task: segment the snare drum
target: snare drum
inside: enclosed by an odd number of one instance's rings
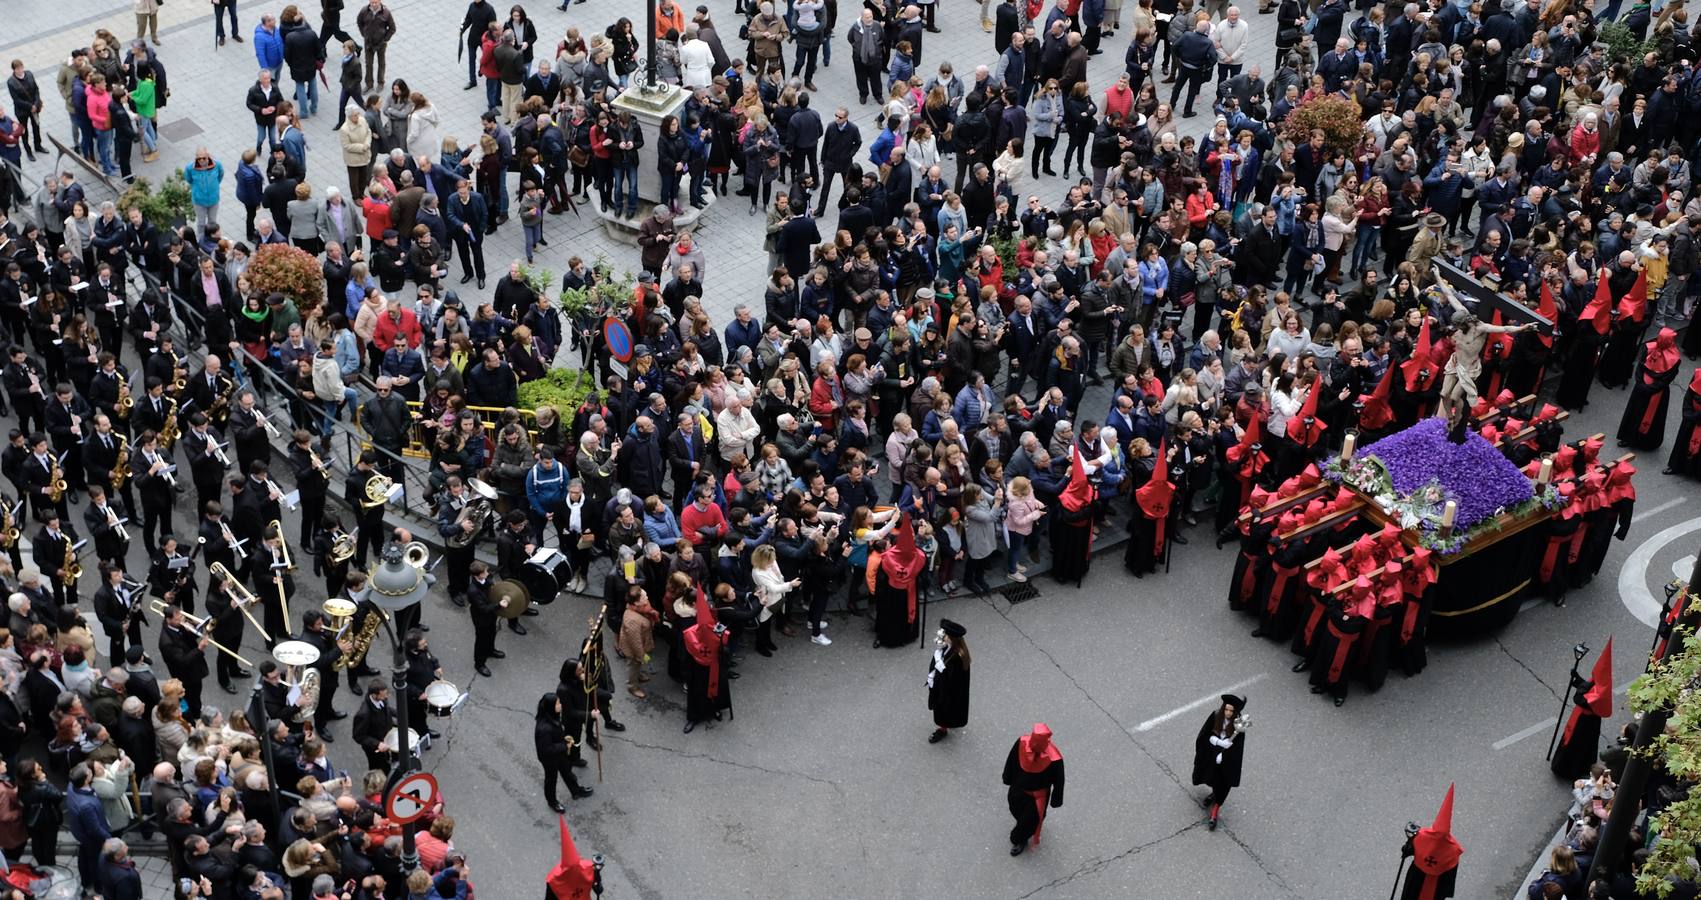
[[[398,729],[392,727],[385,736],[382,742],[391,747],[393,753],[399,745]],[[407,732],[408,738],[408,744],[411,751],[417,754],[419,750],[420,738],[418,733],[410,727]]]
[[[436,717],[449,717],[464,696],[453,683],[441,680],[430,683],[423,692],[423,699],[428,715]]]

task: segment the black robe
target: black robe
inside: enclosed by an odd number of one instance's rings
[[[1611,388],[1624,387],[1629,383],[1635,368],[1635,363],[1646,326],[1646,319],[1640,322],[1630,318],[1616,318],[1597,365],[1598,379],[1602,385]]]
[[[1621,444],[1643,451],[1655,450],[1663,443],[1671,386],[1680,369],[1675,363],[1663,373],[1654,373],[1647,368],[1645,350],[1644,358],[1638,369],[1634,384],[1618,429],[1617,438]]]
[[[1231,739],[1232,743],[1229,748],[1220,748],[1210,742],[1218,713],[1213,711],[1202,725],[1195,741],[1195,752],[1192,770],[1192,784],[1211,787],[1214,798],[1225,798],[1230,789],[1239,786],[1244,751],[1245,733],[1237,728]]]
[[[1056,509],[1061,518],[1052,524],[1051,531],[1052,566],[1051,575],[1061,582],[1074,581],[1079,588],[1090,568],[1091,560],[1092,531],[1095,503],[1087,503],[1078,511],[1072,512],[1060,504]]]
[[[912,622],[909,611],[909,594],[907,590],[894,587],[884,569],[877,568],[874,601],[876,638],[880,646],[889,648],[906,646],[917,641],[919,636],[919,598],[916,618]]]
[[[1289,640],[1309,606],[1305,601],[1306,575],[1304,564],[1321,552],[1311,548],[1313,538],[1293,541],[1274,548],[1269,555],[1269,564],[1253,594],[1262,633],[1278,642]]]
[[[1310,680],[1313,687],[1338,699],[1347,697],[1349,679],[1352,673],[1352,646],[1360,639],[1367,623],[1365,619],[1348,613],[1340,601],[1331,599],[1327,604],[1326,614],[1316,633],[1312,648]]]
[[[1581,681],[1576,688],[1573,702],[1582,710],[1568,736],[1562,732],[1551,761],[1550,768],[1556,776],[1569,780],[1587,777],[1592,765],[1599,760],[1602,717],[1591,714],[1584,705],[1586,692],[1593,686],[1593,682]]]
[[[722,656],[718,669],[719,679],[715,697],[709,698],[711,670],[709,666],[698,662],[690,652],[681,654],[685,677],[686,697],[686,713],[688,722],[700,722],[717,718],[720,712],[731,708],[729,666],[722,646]]]
[[[1016,822],[1009,835],[1011,845],[1026,845],[1030,839],[1037,841],[1044,815],[1041,811],[1042,807],[1058,808],[1062,806],[1065,786],[1064,761],[1060,759],[1053,762],[1039,773],[1028,772],[1019,763],[1020,743],[1019,738],[1009,751],[1002,778],[1004,784],[1008,785],[1007,798],[1008,807]],[[1044,792],[1037,798],[1035,792]]]
[[[1456,866],[1437,875],[1426,875],[1417,866],[1413,865],[1407,870],[1401,895],[1401,900],[1420,900],[1424,895],[1424,889],[1430,882],[1436,886],[1430,896],[1435,900],[1444,900],[1455,896]]]
[[[1238,554],[1233,568],[1228,598],[1230,609],[1256,614],[1257,609],[1254,605],[1257,593],[1257,587],[1269,565],[1269,536],[1274,532],[1275,522],[1262,522],[1251,526],[1240,538]]]
[[[929,664],[928,708],[933,711],[934,724],[940,728],[961,728],[967,724],[970,695],[970,672],[962,657],[949,648],[938,649]]]
[[[1691,478],[1701,478],[1701,432],[1701,394],[1693,390],[1686,390],[1680,412],[1680,421],[1674,436],[1674,443],[1666,465],[1669,471]],[[1691,450],[1691,442],[1698,444],[1696,450]]]
[[[1579,330],[1566,361],[1555,396],[1557,404],[1568,411],[1586,407],[1595,376],[1595,370],[1607,339],[1587,323],[1579,323]]]

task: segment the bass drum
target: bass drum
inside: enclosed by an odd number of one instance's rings
[[[573,573],[571,563],[564,557],[558,557],[558,561],[552,566],[551,573],[561,590],[565,590],[572,581]]]
[[[517,578],[526,588],[532,601],[542,605],[553,603],[562,586],[551,569],[542,565],[528,562],[522,566]]]

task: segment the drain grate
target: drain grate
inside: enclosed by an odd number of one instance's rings
[[[1041,595],[1031,581],[1026,583],[1012,582],[999,589],[999,593],[1011,604],[1018,604],[1037,598]]]
[[[159,125],[157,130],[160,137],[175,142],[183,142],[202,134],[204,129],[195,122],[188,119],[178,119],[171,122]]]

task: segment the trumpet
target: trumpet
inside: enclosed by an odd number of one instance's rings
[[[209,645],[230,656],[244,666],[252,668],[254,664],[234,651],[214,640],[208,635],[210,619],[196,616],[184,610],[183,617],[190,622],[195,633],[206,640]],[[150,602],[150,608],[156,614],[164,618],[170,605],[160,598],[152,598]]]
[[[311,466],[323,477],[328,481],[332,478],[331,472],[313,449],[309,449],[308,452]]]
[[[224,448],[209,431],[207,439],[209,449],[213,456],[220,461],[223,468],[229,468],[231,463],[224,452]]]
[[[111,477],[111,484],[114,489],[121,489],[131,476],[129,461],[129,449],[128,440],[122,435],[118,435],[119,446]]]
[[[388,496],[393,486],[393,480],[388,476],[381,474],[376,474],[366,482],[364,490],[364,498],[361,502],[361,507],[367,509],[386,505],[388,501]]]
[[[257,422],[264,427],[268,434],[272,439],[276,439],[280,437],[280,432],[270,421],[268,417],[257,408],[251,411]]]
[[[228,546],[232,549],[236,563],[240,566],[248,555],[242,546],[246,542],[237,539],[226,523],[220,518],[219,525],[221,532]]]
[[[234,600],[233,605],[242,613],[261,635],[264,640],[271,642],[271,637],[261,624],[248,609],[260,603],[258,597],[245,587],[220,562],[212,562],[209,567],[209,571],[224,581],[226,590]]]
[[[120,518],[108,507],[108,524],[118,536],[120,540],[127,544],[130,542],[130,536],[127,530],[124,526],[128,519],[126,518]]]

